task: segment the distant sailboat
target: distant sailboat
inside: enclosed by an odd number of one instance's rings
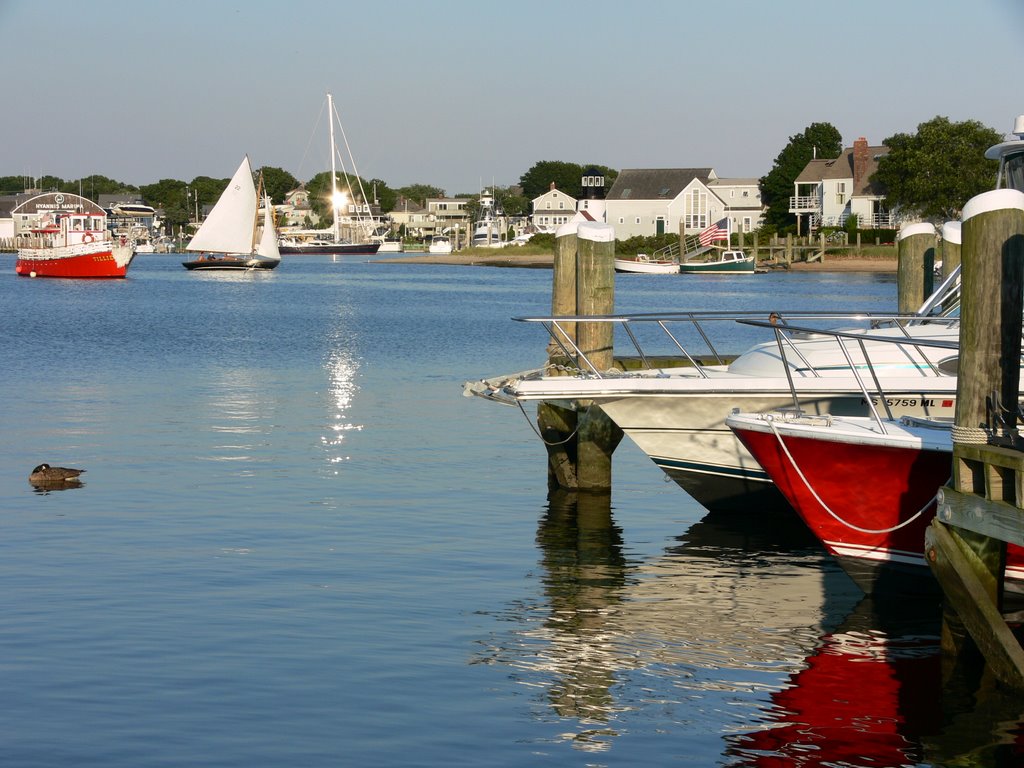
[[[229,270],[274,269],[281,260],[269,197],[264,197],[264,212],[262,228],[257,226],[258,203],[259,199],[249,159],[246,155],[210,213],[186,247],[186,251],[202,253],[196,260],[182,262],[187,270]]]
[[[334,107],[332,93],[327,93],[327,101],[331,166],[331,193],[332,227],[330,231],[320,230],[307,231],[299,233],[300,239],[292,238],[284,239],[279,243],[280,253],[291,254],[341,255],[375,255],[381,247],[381,239],[372,240],[364,236],[364,242],[353,242],[342,237],[338,213],[339,192],[337,184],[337,172],[336,165],[337,149],[335,144],[334,125],[336,114]],[[355,162],[346,138],[345,145],[348,150],[349,160],[355,175]],[[342,133],[344,139],[344,127]]]

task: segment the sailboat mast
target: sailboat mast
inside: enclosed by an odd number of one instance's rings
[[[334,124],[334,114],[332,93],[328,92],[329,131],[330,139],[331,165],[331,186],[332,190],[331,203],[333,218],[333,235],[335,243],[340,240],[340,232],[339,228],[337,204],[338,198],[336,178]]]

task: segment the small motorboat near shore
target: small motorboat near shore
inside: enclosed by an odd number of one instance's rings
[[[719,251],[711,251],[709,258],[701,260],[694,259],[681,261],[678,266],[678,271],[682,274],[718,274],[722,273],[735,274],[755,274],[755,260],[753,256],[738,250],[729,250]]]
[[[680,270],[679,262],[672,259],[665,259],[653,258],[647,254],[639,253],[634,258],[616,257],[614,261],[614,268],[616,273],[664,274],[678,274]]]

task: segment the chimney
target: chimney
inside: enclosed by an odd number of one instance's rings
[[[549,192],[550,191],[552,191],[556,189],[556,183],[552,181],[550,184]]]
[[[870,157],[866,138],[860,137],[854,142],[853,153],[853,180],[854,188],[857,189],[861,187],[862,183],[866,181],[866,174]]]

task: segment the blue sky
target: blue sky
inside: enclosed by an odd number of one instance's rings
[[[727,177],[761,177],[787,142],[813,122],[830,122],[841,131],[845,146],[864,135],[872,145],[940,114],[955,120],[975,119],[1003,133],[1024,110],[1024,4],[1018,0],[849,0],[619,1],[516,0],[512,2],[393,0],[383,3],[240,0],[133,0],[0,0],[0,18],[7,93],[0,123],[0,175],[55,175],[69,180],[97,172],[134,185],[199,176],[229,177],[245,152],[256,166],[279,166],[305,180],[329,165],[323,102],[331,90],[361,176],[381,178],[394,187],[421,182],[440,186],[450,194],[478,191],[482,184],[510,185],[540,159],[602,164],[615,168],[710,167]]]

